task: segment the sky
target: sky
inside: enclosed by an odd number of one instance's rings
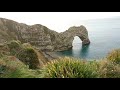
[[[20,23],[24,23],[29,25],[40,24],[41,24],[48,27],[49,29],[54,30],[58,32],[62,32],[68,29],[69,27],[74,26],[78,26],[82,25],[82,20],[97,19],[104,18],[108,18],[118,16],[120,16],[120,12],[0,12],[0,18],[4,18],[9,19],[16,21]]]

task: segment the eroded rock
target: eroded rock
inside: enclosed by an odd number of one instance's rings
[[[31,25],[31,26],[21,23],[20,23],[10,20],[2,18],[0,18],[0,43],[2,43],[13,40],[19,40],[23,43],[28,43],[28,42],[32,45],[36,47],[38,49],[45,51],[60,51],[67,50],[72,48],[72,43],[74,39],[75,36],[78,36],[82,41],[83,46],[85,44],[89,44],[90,42],[88,35],[87,29],[82,25],[77,27],[74,26],[69,28],[69,29],[64,32],[60,33],[54,31],[44,26],[39,24]]]

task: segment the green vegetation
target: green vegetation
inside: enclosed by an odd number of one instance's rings
[[[42,68],[44,62],[45,64],[46,62],[46,60],[41,52],[39,52],[28,43],[24,43],[23,45],[20,41],[16,41],[15,40],[8,42],[0,48],[1,49],[0,52],[1,53],[0,56],[2,57],[3,56],[4,58],[4,55],[9,56],[14,56],[24,63],[24,64],[28,65],[30,69],[35,69]],[[9,54],[4,54],[3,52],[7,53]]]
[[[99,69],[99,73],[100,77],[105,78],[120,78],[120,64],[117,64],[108,60],[103,60],[99,62],[99,67],[100,65]]]
[[[117,49],[112,51],[108,54],[107,59],[115,63],[120,64],[120,49]]]
[[[95,78],[99,77],[98,70],[97,72],[98,67],[97,62],[93,61],[94,62],[88,62],[72,58],[66,57],[64,58],[60,58],[59,60],[55,60],[49,63],[44,67],[42,72],[43,72],[44,75],[42,76],[49,78]]]
[[[40,74],[36,74],[39,72],[36,70],[32,70],[27,67],[29,66],[27,66],[21,62],[15,57],[14,56],[10,56],[8,57],[4,57],[0,58],[0,78],[36,78],[40,77]]]
[[[22,45],[20,41],[16,41],[14,40],[7,43],[7,44],[10,50],[10,54],[13,55],[18,55],[16,54],[20,52],[21,49],[22,51]]]
[[[34,50],[35,49],[28,47],[30,48],[26,48],[19,53],[17,55],[18,59],[25,63],[27,65],[29,65],[29,68],[34,69],[39,68],[39,60],[37,54]]]
[[[21,42],[17,41],[12,41],[8,43],[6,44],[8,45],[0,45],[0,78],[120,78],[120,49],[117,49],[110,52],[105,58],[101,60],[87,61],[79,59],[67,57],[61,58],[55,59],[57,60],[52,60],[48,62],[45,58],[41,51],[39,52],[33,48],[30,44],[26,43],[22,44]]]
[[[61,58],[57,60],[52,61],[45,65],[42,71],[43,77],[50,78],[120,78],[120,62],[119,64],[120,60],[120,49],[116,49],[118,50],[111,51],[107,56],[105,59],[94,61],[86,61],[73,58],[65,57],[66,58]]]

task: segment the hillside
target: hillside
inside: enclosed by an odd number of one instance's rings
[[[26,65],[28,65],[30,69],[37,69],[42,68],[44,64],[48,62],[48,60],[44,55],[43,53],[37,50],[28,43],[23,43],[23,44],[19,41],[12,40],[12,41],[6,43],[2,45],[0,45],[0,58],[7,57],[13,57],[22,62]]]

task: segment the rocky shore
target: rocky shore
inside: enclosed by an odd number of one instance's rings
[[[56,52],[43,52],[44,56],[49,60],[51,60],[56,59],[60,57]]]

